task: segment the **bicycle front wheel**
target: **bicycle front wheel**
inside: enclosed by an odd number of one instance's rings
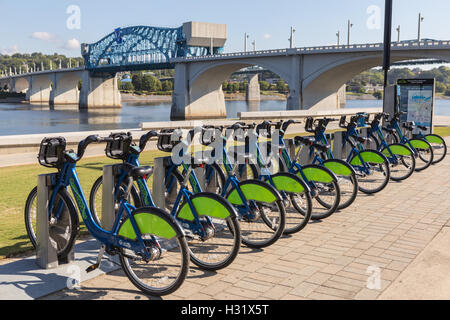
[[[79,231],[79,221],[77,211],[71,197],[66,189],[60,189],[56,195],[52,211],[49,215],[49,236],[52,243],[56,248],[58,259],[65,259],[73,247],[74,244]],[[25,223],[28,236],[35,249],[37,249],[37,237],[36,233],[37,219],[37,186],[30,193],[27,199],[24,212]]]
[[[436,164],[442,161],[445,157],[447,153],[447,147],[446,143],[444,139],[438,135],[432,134],[430,134],[425,136],[425,140],[429,142],[432,146],[434,155],[433,164]]]
[[[179,226],[170,215],[161,209],[156,208],[144,207],[136,210],[133,214],[135,220],[141,233],[141,237],[146,247],[152,254],[152,259],[148,261],[144,259],[141,254],[128,249],[122,249],[119,255],[122,267],[126,275],[133,284],[144,293],[153,296],[162,296],[170,294],[176,291],[183,283],[187,275],[189,267],[189,253],[186,240]],[[133,229],[130,217],[123,221],[119,230],[119,236],[120,236],[138,241]]]
[[[356,172],[360,191],[367,194],[373,194],[382,191],[388,184],[390,177],[390,168],[388,159],[381,153],[375,150],[366,150],[352,156],[350,163],[354,168]]]
[[[285,230],[286,218],[286,214],[284,205],[281,196],[275,188],[264,182],[257,180],[247,180],[239,184],[239,191],[233,186],[228,193],[226,198],[230,203],[234,205],[238,212],[242,239],[242,243],[251,248],[263,248],[269,246],[277,241],[281,236]],[[244,199],[240,196],[244,195]]]
[[[214,271],[222,269],[230,265],[235,259],[240,249],[241,239],[240,227],[237,217],[237,213],[230,203],[220,196],[212,193],[204,192],[192,196],[189,200],[193,206],[196,212],[192,212],[190,204],[186,200],[177,213],[177,219],[184,228],[192,262],[199,267],[204,270]],[[199,218],[200,226],[195,221],[195,215]]]
[[[422,171],[428,168],[433,163],[434,157],[433,148],[429,142],[423,139],[412,139],[406,144],[407,146],[411,145],[416,152],[417,157],[416,158],[416,166],[415,171],[418,172]]]

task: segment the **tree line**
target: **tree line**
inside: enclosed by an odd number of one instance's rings
[[[388,82],[391,86],[396,83],[398,79],[425,78],[434,78],[436,81],[436,92],[449,96],[450,96],[450,68],[443,66],[442,66],[428,70],[423,70],[419,68],[393,68],[388,75]],[[370,85],[375,86],[381,86],[384,82],[384,74],[382,69],[371,69],[356,76],[347,83],[347,91],[357,93],[366,93],[366,87]],[[379,92],[375,92],[374,95],[379,94]]]

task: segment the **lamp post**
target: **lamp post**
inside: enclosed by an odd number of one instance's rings
[[[244,38],[244,52],[247,52],[247,43],[249,36],[246,32]]]
[[[396,30],[398,34],[398,38],[397,42],[400,42],[400,25],[399,25]]]
[[[296,30],[292,27],[291,26],[290,37],[289,39],[288,39],[290,43],[290,48],[293,48],[294,34]]]
[[[337,46],[341,45],[340,44],[340,32],[339,30],[336,34],[337,38]]]
[[[255,39],[252,43],[254,53],[256,50],[256,41]]]
[[[350,45],[350,35],[351,29],[353,26],[353,25],[349,19],[348,22],[348,34],[347,45]]]
[[[421,41],[421,24],[424,19],[424,17],[420,14],[422,13],[419,13],[418,24],[418,41]]]

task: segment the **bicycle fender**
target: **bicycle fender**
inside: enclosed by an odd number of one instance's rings
[[[270,176],[277,190],[292,193],[297,193],[310,192],[310,188],[306,184],[306,183],[297,176],[289,173],[279,173],[272,176]]]
[[[389,149],[387,148],[384,148],[382,152],[382,154],[386,156],[387,157],[391,157],[389,150],[391,150],[392,154],[402,156],[409,156],[413,154],[412,150],[408,147],[404,145],[400,144],[393,144],[389,145]]]
[[[382,155],[375,151],[370,150],[367,150],[360,152],[361,157],[365,163],[366,162],[381,164],[385,162],[386,160]],[[354,166],[361,166],[362,164],[360,158],[356,154],[351,161],[350,164]]]
[[[346,162],[342,160],[338,159],[331,159],[324,161],[323,166],[332,171],[335,175],[344,176],[352,176],[356,174],[356,173],[353,167],[352,167]]]
[[[432,134],[425,136],[426,141],[428,141],[430,143],[440,144],[444,144],[444,140],[440,136]]]
[[[196,211],[198,216],[205,216],[217,218],[222,219],[226,219],[230,217],[238,217],[235,208],[224,198],[216,194],[207,192],[203,192],[194,195],[191,199],[193,205]],[[189,221],[194,221],[195,219],[194,215],[189,204],[186,201],[179,211],[177,215],[178,218]]]
[[[430,149],[430,145],[425,141],[420,139],[414,139],[410,140],[410,142],[413,147],[413,148],[418,149]]]
[[[258,180],[247,180],[240,183],[239,186],[243,194],[247,201],[253,200],[258,202],[271,203],[282,200],[281,196],[277,190],[272,186],[262,181]],[[229,202],[234,205],[242,205],[243,203],[241,198],[236,188],[234,188],[226,197]]]
[[[139,229],[142,234],[148,234],[157,236],[161,238],[170,239],[184,236],[184,232],[173,217],[166,212],[158,208],[150,207],[144,207],[136,210],[133,214],[133,216]],[[127,219],[121,226],[119,230],[118,235],[124,238],[135,240],[137,237],[129,217]],[[168,222],[168,220],[174,221],[176,226],[175,230]]]
[[[325,183],[330,183],[334,181],[336,182],[337,178],[333,172],[327,168],[322,166],[314,165],[307,165],[302,168],[303,173],[308,181],[313,181]],[[301,177],[300,173],[296,174]]]

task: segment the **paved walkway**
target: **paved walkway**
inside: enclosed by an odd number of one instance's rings
[[[243,247],[236,261],[229,267],[216,273],[205,272],[193,267],[181,289],[163,299],[284,299],[344,299],[413,298],[432,297],[436,299],[450,297],[450,276],[448,272],[450,257],[447,252],[450,242],[449,226],[450,210],[450,156],[443,162],[411,177],[403,183],[390,183],[385,190],[374,196],[359,195],[357,201],[349,208],[319,223],[312,223],[300,233],[281,239],[274,245],[259,252]],[[121,270],[84,282],[79,290],[64,290],[46,297],[44,299],[147,299],[129,281]]]

